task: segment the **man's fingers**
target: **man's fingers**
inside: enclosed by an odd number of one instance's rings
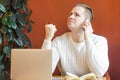
[[[87,23],[89,27],[91,33],[92,32],[93,34],[93,29],[91,23],[89,23],[91,22]]]
[[[45,27],[46,29],[56,32],[57,31],[56,26],[57,25],[50,24],[46,24]]]
[[[85,26],[83,26],[84,30],[88,30],[87,31],[89,30],[89,32],[93,33],[93,29],[91,23],[90,22],[86,22]]]
[[[46,40],[53,40],[51,39],[55,36],[54,35],[57,30],[55,25],[51,24],[46,24],[45,27],[46,34],[45,37]]]

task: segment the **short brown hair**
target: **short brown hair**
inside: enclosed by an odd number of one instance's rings
[[[88,17],[89,21],[92,21],[94,16],[93,10],[91,9],[92,8],[87,5],[83,3],[79,3],[81,4],[78,4],[74,7],[79,6],[85,8],[86,13],[88,13]]]

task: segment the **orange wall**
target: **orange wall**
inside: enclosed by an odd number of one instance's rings
[[[93,8],[95,17],[94,18],[93,23],[94,33],[100,34],[104,36],[108,39],[109,48],[109,52],[110,64],[109,72],[111,76],[112,80],[120,80],[119,73],[120,75],[120,66],[119,62],[120,58],[120,36],[119,38],[120,32],[120,4],[119,6],[120,0],[29,0],[28,6],[32,9],[33,12],[31,18],[36,24],[31,25],[33,26],[32,32],[28,34],[28,35],[31,40],[33,48],[40,48],[42,44],[44,37],[44,25],[49,22],[54,24],[56,25],[58,30],[55,36],[57,36],[69,30],[67,29],[66,24],[66,19],[68,15],[68,14],[72,8],[75,4],[81,2],[85,3],[89,5]]]

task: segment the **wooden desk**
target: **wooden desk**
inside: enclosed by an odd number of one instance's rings
[[[65,76],[53,76],[54,79],[52,80],[67,80]],[[103,78],[97,78],[97,80],[106,80],[106,77],[101,77]],[[71,79],[74,80],[76,79]]]

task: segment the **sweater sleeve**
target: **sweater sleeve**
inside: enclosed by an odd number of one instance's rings
[[[98,38],[96,43],[93,43],[92,39],[90,39],[86,40],[86,47],[87,55],[86,53],[87,63],[91,72],[95,73],[97,76],[98,77],[102,77],[108,69],[109,65],[108,54],[108,46],[106,38],[102,37],[101,37],[99,38]]]
[[[44,49],[52,49],[52,74],[54,72],[59,60],[59,56],[55,43],[55,41],[53,42],[46,40],[45,39],[41,48]],[[53,44],[52,45],[52,43],[53,43]]]
[[[52,42],[44,39],[43,43],[41,48],[44,49],[51,49],[51,44]]]

